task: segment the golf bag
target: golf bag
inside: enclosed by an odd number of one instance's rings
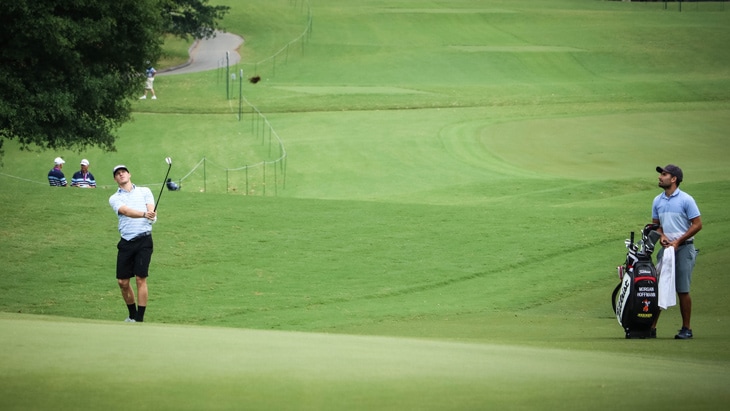
[[[618,274],[621,281],[612,292],[612,305],[617,319],[625,332],[625,338],[649,338],[651,326],[659,312],[658,299],[658,281],[656,268],[652,260],[652,254],[656,243],[661,235],[656,231],[658,224],[647,224],[642,231],[642,240],[638,243],[634,243],[634,232],[631,232],[631,238],[625,242],[628,251],[624,265],[618,267]]]

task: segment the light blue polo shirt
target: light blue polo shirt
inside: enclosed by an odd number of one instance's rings
[[[678,239],[688,231],[690,226],[690,220],[700,216],[700,212],[693,197],[677,188],[669,198],[664,192],[655,197],[652,207],[652,219],[658,219],[665,235],[671,241]]]
[[[142,212],[147,211],[146,204],[154,204],[154,197],[150,189],[146,187],[137,187],[134,184],[132,190],[128,192],[120,188],[109,199],[109,204],[117,214],[119,221],[119,231],[123,239],[130,240],[139,235],[146,233],[152,232],[152,222],[146,218],[132,218],[119,214],[119,209],[124,205]]]

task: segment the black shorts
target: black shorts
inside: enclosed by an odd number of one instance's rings
[[[121,238],[117,246],[118,249],[116,275],[116,279],[129,279],[136,276],[146,278],[149,274],[149,267],[153,250],[153,243],[151,235],[135,238],[132,242]]]

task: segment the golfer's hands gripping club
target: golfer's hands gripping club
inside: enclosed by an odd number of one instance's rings
[[[157,216],[156,211],[146,211],[143,216],[143,218],[146,218],[152,223],[156,222],[157,218]]]

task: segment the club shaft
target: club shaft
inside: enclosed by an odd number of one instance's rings
[[[156,202],[155,205],[154,211],[156,212],[159,201],[161,197],[163,191],[166,185],[167,179],[168,178],[171,167],[171,163],[170,163],[164,179],[163,180],[162,186]]]

